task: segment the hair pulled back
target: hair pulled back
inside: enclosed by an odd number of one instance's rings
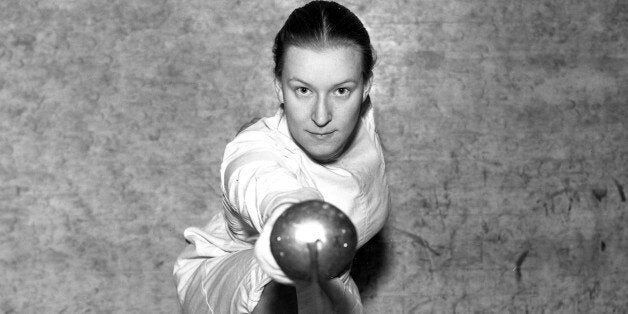
[[[273,49],[274,63],[275,61],[274,74],[279,79],[282,75],[283,65],[286,51],[290,45],[303,48],[323,49],[330,47],[350,46],[358,50],[362,58],[362,76],[365,81],[371,78],[373,69],[376,59],[374,51],[367,31],[358,17],[345,7],[335,2],[327,1],[312,1],[304,6],[296,9],[292,12],[281,29],[276,36]]]

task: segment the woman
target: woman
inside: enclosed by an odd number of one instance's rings
[[[315,1],[293,11],[276,37],[273,50],[275,65],[275,90],[282,106],[274,116],[261,119],[243,130],[226,146],[221,171],[224,210],[218,214],[203,228],[189,228],[183,233],[190,244],[178,258],[174,271],[180,301],[185,312],[231,313],[236,312],[271,312],[278,301],[287,301],[295,297],[282,293],[287,290],[281,284],[300,286],[282,273],[271,253],[269,237],[274,222],[290,205],[306,200],[319,199],[333,204],[349,216],[357,229],[359,248],[381,229],[388,214],[388,188],[385,177],[382,150],[376,133],[369,95],[375,58],[368,34],[359,19],[346,8],[333,2]],[[328,282],[326,290],[332,302],[344,302],[345,309],[358,313],[363,310],[356,286],[348,272]]]

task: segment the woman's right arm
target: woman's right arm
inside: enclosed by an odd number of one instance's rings
[[[234,214],[240,217],[242,221],[261,233],[266,223],[274,213],[291,205],[303,201],[313,199],[323,199],[316,189],[303,186],[298,180],[295,174],[291,173],[287,168],[267,153],[257,153],[255,154],[247,154],[237,158],[228,164],[223,173],[223,192]]]
[[[322,200],[322,196],[316,189],[304,186],[276,152],[246,148],[244,153],[236,150],[244,144],[233,147],[232,143],[227,148],[222,168],[223,192],[228,203],[227,214],[233,218],[229,223],[245,224],[247,229],[254,229],[256,234],[246,235],[233,234],[245,241],[253,239],[258,235],[255,245],[255,251],[258,262],[264,271],[272,278],[280,283],[289,284],[293,283],[280,269],[270,251],[270,232],[277,217],[291,205],[307,200],[318,199]],[[230,225],[230,230],[241,230]]]

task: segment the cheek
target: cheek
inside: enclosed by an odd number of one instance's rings
[[[303,97],[299,97],[293,93],[291,94],[286,94],[286,96],[284,105],[285,111],[291,115],[296,119],[303,120],[309,119],[311,115],[313,109],[315,105],[315,100],[313,97],[307,98]]]
[[[342,119],[340,119],[350,127],[359,119],[360,110],[362,102],[360,98],[353,101],[349,104],[345,104],[338,112]]]
[[[295,130],[299,129],[306,124],[309,119],[309,115],[304,104],[292,102],[287,100],[284,105],[284,109],[287,121],[291,130]]]

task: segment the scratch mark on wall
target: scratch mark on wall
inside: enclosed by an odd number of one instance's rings
[[[415,242],[429,250],[431,253],[437,256],[440,256],[441,254],[440,252],[431,247],[428,241],[424,239],[420,236],[409,231],[404,230],[396,227],[392,227],[396,230],[407,236]]]
[[[592,193],[595,198],[598,202],[602,201],[603,198],[606,197],[607,193],[607,189],[601,188],[594,188],[593,190],[592,188]]]
[[[524,261],[527,257],[529,253],[529,250],[525,250],[522,254],[521,253],[515,263],[515,266],[513,270],[515,272],[515,276],[518,282],[521,281],[521,276],[522,278],[521,271],[521,266]]]
[[[614,182],[616,186],[622,202],[626,202],[626,196],[622,185],[615,179],[614,178]]]

